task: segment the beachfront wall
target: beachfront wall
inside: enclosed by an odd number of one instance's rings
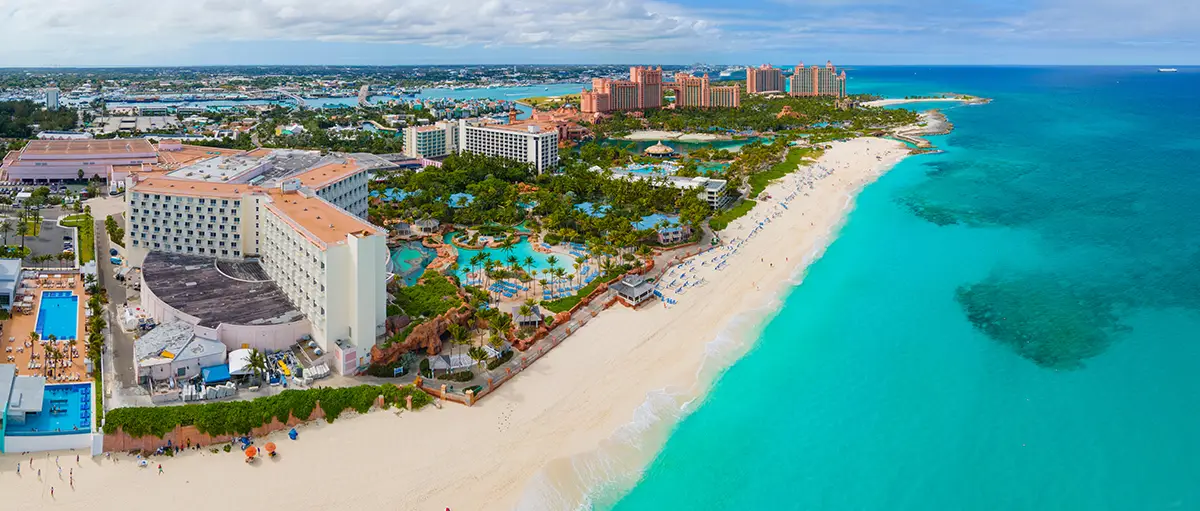
[[[311,335],[312,329],[308,319],[304,318],[293,322],[271,325],[239,325],[223,323],[214,328],[200,325],[199,318],[175,309],[157,297],[148,285],[142,285],[141,290],[141,307],[160,323],[165,323],[172,320],[182,321],[192,325],[196,336],[207,339],[213,339],[223,343],[231,350],[250,348],[266,351],[286,350],[305,335]]]
[[[11,453],[52,451],[59,450],[86,449],[90,450],[92,446],[92,434],[86,432],[74,434],[32,435],[4,436],[4,452]]]

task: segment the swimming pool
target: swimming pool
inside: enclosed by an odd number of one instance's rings
[[[56,339],[73,339],[77,337],[78,307],[78,297],[70,291],[44,291],[42,295],[35,330],[43,340],[53,334]]]
[[[91,428],[92,386],[89,382],[79,384],[47,385],[44,391],[42,408],[40,412],[25,414],[25,423],[8,422],[4,433],[9,436],[30,436],[80,433],[89,432]]]
[[[400,276],[408,286],[415,285],[426,267],[436,256],[436,251],[426,248],[419,242],[410,242],[395,249],[390,256],[393,264],[393,271]]]
[[[480,250],[465,249],[457,246],[458,255],[457,260],[460,275],[464,275],[472,270],[470,263],[471,258],[480,253],[485,253],[491,255],[491,260],[496,261],[507,268],[510,255],[521,262],[523,269],[530,269],[524,265],[526,258],[533,258],[532,270],[537,271],[547,269],[551,267],[547,260],[552,254],[546,254],[534,251],[527,237],[522,236],[520,241],[512,246],[512,250],[508,251],[498,248],[488,248]],[[574,274],[575,259],[562,254],[556,254],[556,267],[566,270],[568,274]],[[445,241],[449,244],[451,238],[458,233],[450,233],[445,236]]]

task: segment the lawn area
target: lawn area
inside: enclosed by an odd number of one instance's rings
[[[557,313],[567,311],[576,305],[585,297],[591,294],[601,283],[608,282],[620,277],[628,269],[619,269],[597,278],[585,286],[576,294],[550,301],[541,302],[540,306],[552,312]]]
[[[729,223],[747,214],[755,205],[756,201],[749,199],[745,199],[736,204],[731,208],[710,218],[709,224],[713,231],[720,231],[727,227]]]
[[[750,175],[748,179],[751,187],[749,198],[754,199],[773,181],[795,171],[801,164],[805,163],[805,159],[819,157],[822,151],[818,149],[797,147],[790,149],[784,160],[767,170]]]
[[[41,226],[41,222],[32,219],[25,220],[27,227],[26,235],[33,237],[40,235]]]
[[[65,218],[59,223],[65,227],[77,227],[79,234],[78,247],[81,264],[95,260],[95,248],[94,223],[90,216],[83,214],[77,214]]]

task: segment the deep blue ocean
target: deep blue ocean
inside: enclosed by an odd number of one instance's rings
[[[946,107],[956,131],[933,140],[945,153],[910,157],[863,192],[837,240],[787,296],[750,351],[722,374],[693,413],[681,421],[635,487],[593,496],[594,508],[620,510],[1121,510],[1200,509],[1200,186],[1200,67],[1165,75],[1151,67],[1099,68],[892,67],[850,69],[850,90],[892,97],[955,91],[993,98],[991,105]]]

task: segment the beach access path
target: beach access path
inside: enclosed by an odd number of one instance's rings
[[[685,293],[673,307],[654,302],[637,311],[618,306],[602,313],[520,375],[473,407],[451,405],[414,412],[381,411],[301,427],[298,441],[276,435],[280,456],[247,466],[239,453],[195,451],[171,458],[153,458],[166,472],[138,468],[127,454],[118,461],[85,458],[75,469],[75,489],[58,479],[53,459],[41,458],[42,481],[26,466],[17,477],[14,466],[29,456],[0,456],[0,485],[13,509],[107,509],[117,502],[175,502],[184,497],[191,508],[226,507],[233,501],[246,508],[284,505],[290,509],[372,508],[406,510],[443,510],[574,509],[586,490],[601,479],[631,485],[659,448],[684,405],[705,391],[719,370],[743,354],[782,293],[791,287],[800,265],[825,248],[845,220],[851,197],[909,152],[898,142],[873,137],[833,143],[816,164],[830,174],[805,185],[803,169],[766,188],[771,198],[721,233],[722,239],[743,242],[722,271],[709,264],[694,271],[707,282]],[[793,193],[798,194],[785,210],[776,201]],[[748,236],[766,217],[770,219],[754,237]],[[45,487],[55,485],[57,494],[51,499]]]

